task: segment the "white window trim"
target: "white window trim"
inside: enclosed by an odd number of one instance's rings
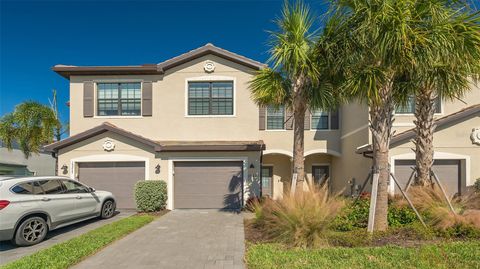
[[[173,200],[174,202],[174,162],[179,161],[189,161],[193,162],[212,161],[243,161],[243,195],[242,208],[249,197],[249,193],[247,190],[248,179],[249,173],[249,166],[248,157],[211,157],[213,158],[205,157],[200,157],[196,158],[192,157],[175,157],[168,159],[168,169],[167,192],[167,209],[172,210],[174,209]]]
[[[134,79],[104,79],[100,80],[93,80],[94,86],[94,117],[92,118],[113,119],[139,119],[144,118],[143,115],[143,84],[144,80]],[[102,116],[98,115],[98,89],[97,87],[98,83],[140,83],[140,89],[141,93],[140,102],[141,100],[140,107],[140,115],[128,116],[118,115]],[[152,88],[153,86],[153,81],[152,83]],[[152,94],[153,96],[153,91]]]
[[[466,186],[471,186],[475,182],[471,182],[471,173],[470,160],[470,156],[466,155],[457,154],[444,152],[438,152],[434,151],[434,160],[465,160],[465,178]],[[409,153],[401,154],[390,157],[391,173],[395,175],[395,160],[415,160],[415,153]],[[394,195],[395,187],[396,189],[395,182],[391,178],[390,183],[388,187],[390,193]]]
[[[91,155],[74,158],[70,160],[70,168],[69,166],[70,174],[70,178],[77,180],[76,175],[76,163],[95,162],[130,162],[134,161],[145,162],[145,180],[150,180],[149,169],[149,158],[134,155],[120,154],[97,154],[95,155]]]
[[[184,113],[184,117],[187,118],[236,118],[237,89],[236,84],[236,77],[225,76],[209,75],[207,76],[190,77],[185,79],[185,89],[184,96],[185,94]],[[197,82],[199,81],[206,82],[229,81],[233,81],[233,115],[188,115],[188,90],[189,82]]]

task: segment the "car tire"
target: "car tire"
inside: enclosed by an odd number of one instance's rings
[[[101,210],[101,215],[100,215],[102,219],[107,219],[113,217],[116,207],[115,201],[111,200],[106,200],[103,204]]]
[[[43,241],[48,231],[48,227],[46,221],[41,217],[35,216],[26,219],[20,224],[16,231],[15,235],[13,239],[13,243],[18,246],[29,246],[37,244]]]

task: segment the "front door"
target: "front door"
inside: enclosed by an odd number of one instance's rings
[[[262,169],[261,174],[262,172],[262,196],[266,196],[271,197],[273,196],[273,184],[272,186],[273,180],[273,167],[269,166],[263,166]]]
[[[313,178],[315,185],[320,186],[322,186],[326,181],[329,177],[329,166],[327,165],[315,165],[317,166],[312,166],[312,172]]]

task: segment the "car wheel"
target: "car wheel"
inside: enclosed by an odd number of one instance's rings
[[[112,217],[115,211],[115,202],[112,200],[109,200],[105,201],[102,207],[101,216],[102,219],[107,219]]]
[[[23,221],[18,228],[15,235],[14,239],[14,243],[19,246],[28,246],[36,244],[44,240],[46,236],[48,229],[47,223],[43,218],[39,217],[32,217]]]

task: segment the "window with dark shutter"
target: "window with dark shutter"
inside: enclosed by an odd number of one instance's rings
[[[141,115],[141,83],[137,82],[132,83],[97,83],[97,116],[137,116]]]

